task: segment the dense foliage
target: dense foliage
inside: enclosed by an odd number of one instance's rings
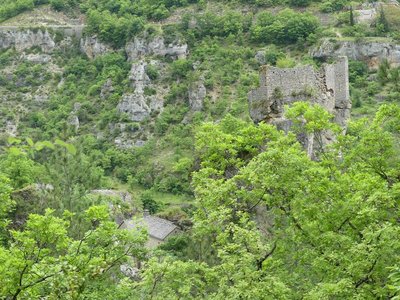
[[[399,180],[397,167],[399,162],[397,133],[399,128],[400,112],[398,105],[382,107],[372,122],[363,119],[351,124],[348,135],[340,137],[336,143],[325,149],[318,161],[310,160],[293,135],[285,135],[269,125],[250,125],[228,116],[219,124],[204,124],[197,136],[197,149],[202,162],[202,169],[195,174],[194,185],[200,209],[196,212],[193,238],[199,247],[188,256],[196,261],[185,262],[165,257],[163,264],[153,261],[149,270],[152,281],[142,283],[158,287],[151,294],[160,299],[171,293],[179,297],[190,297],[202,299],[295,299],[299,298],[314,299],[341,298],[383,299],[393,297],[397,292],[392,289],[391,280],[397,275],[390,275],[399,262],[398,190]],[[300,109],[306,115],[318,113],[313,107],[301,108],[299,103],[289,113],[295,115]],[[170,276],[182,276],[181,284],[177,286]],[[158,279],[162,273],[167,280]],[[329,120],[330,116],[326,115],[322,120]]]

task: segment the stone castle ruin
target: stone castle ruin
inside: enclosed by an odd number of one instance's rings
[[[318,104],[334,115],[334,122],[341,126],[345,130],[348,121],[350,117],[351,104],[349,92],[348,65],[348,58],[344,56],[338,58],[334,64],[326,64],[319,70],[314,69],[312,65],[299,66],[299,67],[283,69],[270,66],[263,66],[260,71],[260,87],[250,92],[248,96],[250,115],[253,121],[257,123],[263,121],[277,125],[281,129],[285,131],[290,130],[291,122],[284,117],[284,106],[299,101],[308,101],[315,104]],[[299,138],[310,154],[315,148],[313,137],[307,137]],[[324,135],[325,142],[330,139],[329,134]]]

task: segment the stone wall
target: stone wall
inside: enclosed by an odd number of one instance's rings
[[[289,105],[297,101],[308,101],[312,103],[319,104],[335,116],[334,121],[344,129],[350,116],[351,103],[349,92],[348,69],[348,62],[347,57],[339,57],[334,64],[324,65],[320,70],[316,70],[311,66],[302,66],[294,68],[284,69],[268,66],[263,66],[260,71],[260,87],[250,92],[248,96],[250,115],[253,121],[257,123],[263,121],[277,125],[277,127],[286,131],[290,130],[291,124],[289,120],[285,119],[284,112],[284,106]],[[302,143],[309,149],[314,149],[312,142],[307,137],[303,137]],[[329,139],[327,134],[324,139]]]

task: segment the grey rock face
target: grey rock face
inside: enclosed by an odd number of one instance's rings
[[[78,116],[74,115],[71,115],[69,118],[69,124],[74,127],[75,131],[77,131],[79,129],[80,123]]]
[[[129,116],[130,120],[138,122],[142,121],[147,118],[150,114],[150,108],[147,104],[143,95],[138,93],[133,93],[135,94],[130,94],[124,95],[120,103],[118,104],[117,109],[122,113],[127,113]]]
[[[369,2],[362,4],[360,9],[355,10],[355,19],[357,23],[364,23],[371,24],[375,19],[378,13],[378,11],[381,7],[382,3],[380,2],[367,3]]]
[[[157,37],[152,40],[148,41],[144,39],[139,38],[135,38],[133,42],[127,43],[125,49],[129,60],[132,61],[138,59],[144,55],[150,55],[171,56],[177,58],[186,58],[187,52],[187,44],[181,44],[179,43],[166,45],[164,39],[161,37]]]
[[[35,31],[31,30],[8,29],[0,31],[0,49],[15,48],[17,52],[21,52],[27,49],[34,47],[40,47],[43,52],[48,53],[52,52],[56,45],[54,39],[47,30],[45,31],[39,30]]]
[[[264,65],[266,62],[265,55],[266,55],[265,51],[258,51],[255,56],[255,58],[259,64]]]
[[[96,57],[104,54],[112,50],[106,45],[102,43],[98,40],[96,36],[85,36],[87,37],[81,39],[80,42],[80,48],[82,52],[86,54],[88,58],[92,59]]]
[[[195,84],[189,89],[189,103],[191,110],[196,111],[201,111],[203,107],[203,103],[206,96],[206,89],[203,83],[204,82],[199,82]]]
[[[132,195],[128,192],[114,190],[100,189],[98,190],[92,190],[91,193],[100,195],[104,196],[121,198],[120,199],[124,202],[131,202],[132,200]]]
[[[350,116],[351,103],[349,92],[348,69],[348,62],[347,57],[340,57],[336,63],[331,65],[325,65],[322,70],[316,70],[311,66],[304,66],[288,69],[282,69],[268,66],[264,66],[261,70],[260,75],[260,87],[250,92],[248,96],[249,101],[250,115],[253,120],[257,123],[263,121],[274,124],[282,130],[287,131],[291,129],[291,122],[285,118],[284,111],[284,106],[289,105],[297,101],[309,101],[312,103],[318,104],[334,115],[334,121],[338,124],[345,130]],[[300,137],[300,140],[307,150],[310,157],[315,149],[314,140],[314,136]],[[328,133],[323,136],[325,142],[331,138]]]
[[[138,268],[125,264],[120,266],[120,271],[126,276],[130,278],[135,280],[139,280],[140,278],[140,271]]]
[[[51,56],[46,54],[29,54],[23,57],[30,62],[40,64],[45,64],[50,62],[51,60]]]
[[[78,117],[77,114],[81,107],[81,103],[77,102],[75,103],[74,104],[73,110],[71,113],[68,120],[69,124],[74,127],[75,131],[79,131],[78,130],[80,126],[80,122]]]
[[[377,15],[377,12],[375,8],[364,8],[366,9],[355,10],[356,15],[355,18],[357,23],[366,23],[368,24],[372,23],[375,19]]]
[[[370,68],[375,69],[377,68],[383,59],[387,59],[390,64],[394,67],[400,66],[400,45],[392,43],[385,43],[362,41],[357,42],[353,41],[332,41],[328,39],[325,39],[320,46],[311,50],[310,55],[315,58],[325,58],[345,56],[352,60],[362,60],[367,62]]]
[[[101,89],[100,96],[100,98],[104,100],[105,99],[114,91],[114,88],[112,84],[112,80],[109,78],[103,85]]]
[[[17,124],[11,121],[6,121],[5,131],[9,136],[13,136],[13,137],[17,136],[18,132],[17,131],[17,126],[18,128]]]
[[[143,60],[132,64],[131,71],[129,77],[135,90],[133,93],[123,95],[121,102],[117,106],[118,111],[122,113],[127,113],[130,119],[130,120],[138,122],[142,121],[148,117],[152,111],[161,110],[163,106],[163,101],[155,95],[145,95],[145,87],[151,84],[151,82],[145,71],[147,63]]]
[[[132,87],[136,89],[138,91],[143,92],[145,86],[149,84],[150,83],[150,79],[146,73],[146,69],[147,63],[142,60],[140,61],[132,64],[131,70],[129,76],[129,78],[132,82]]]

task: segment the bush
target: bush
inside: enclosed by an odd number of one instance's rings
[[[303,7],[308,6],[311,2],[311,0],[291,0],[289,1],[290,5],[299,7]]]
[[[306,40],[311,34],[315,33],[319,27],[319,22],[317,18],[309,14],[295,12],[289,9],[285,9],[275,16],[268,12],[261,13],[258,17],[256,22],[251,29],[251,36],[254,41],[265,43],[269,43],[286,44],[295,43],[301,40]]]
[[[50,3],[52,8],[58,11],[60,11],[64,9],[65,7],[65,1],[61,0],[51,0]]]
[[[141,32],[144,28],[144,19],[141,17],[130,15],[119,16],[108,11],[104,11],[90,10],[87,15],[87,30],[89,33],[98,34],[101,40],[109,43],[118,48],[123,46],[129,39]]]
[[[161,206],[160,204],[156,202],[152,196],[150,191],[146,191],[141,194],[140,199],[142,203],[143,207],[144,210],[148,210],[150,214],[154,214],[159,211],[159,210]]]
[[[151,80],[156,80],[159,76],[159,74],[156,66],[150,64],[148,65],[147,65],[145,70],[146,72],[146,73]]]
[[[282,57],[284,58],[279,58],[277,61],[276,66],[280,68],[292,68],[296,66],[296,62],[291,58],[289,57]]]
[[[183,59],[180,59],[175,61],[171,64],[170,75],[171,73],[171,78],[176,80],[177,79],[182,79],[186,78],[188,74],[192,69],[192,65],[191,61]]]
[[[344,8],[348,1],[346,0],[333,0],[329,1],[325,1],[320,5],[320,9],[322,12],[329,13],[342,10]]]
[[[352,60],[350,61],[349,62],[349,79],[351,83],[355,83],[357,78],[360,77],[362,77],[368,74],[368,67],[365,62],[360,61],[356,61]]]

